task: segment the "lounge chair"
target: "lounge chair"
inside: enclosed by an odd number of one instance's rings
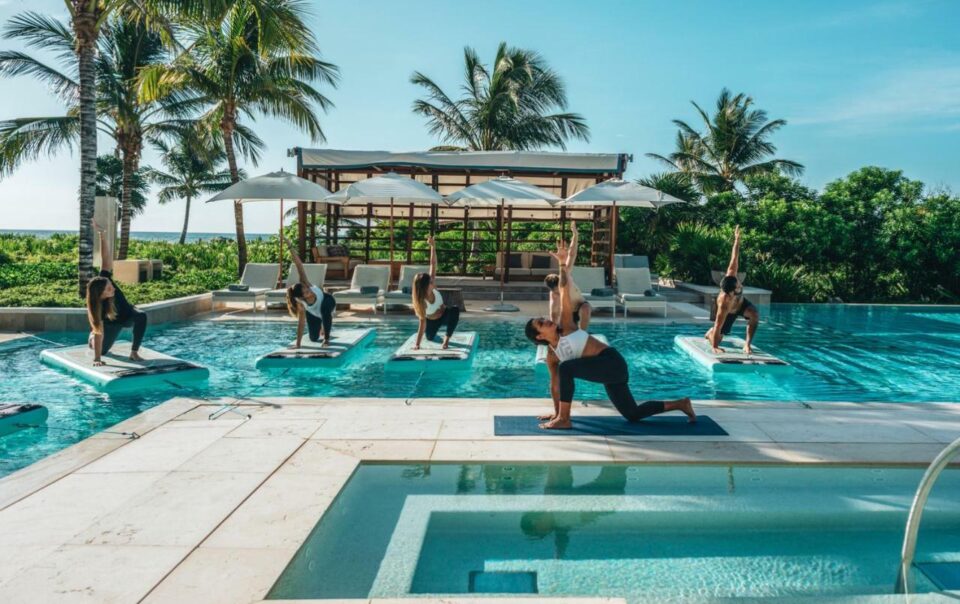
[[[665,297],[655,292],[652,285],[650,272],[648,268],[620,268],[617,270],[618,288],[617,301],[623,308],[625,318],[629,309],[638,309],[643,308],[662,309],[665,318],[667,314],[667,305]]]
[[[384,301],[385,305],[400,305],[409,306],[411,305],[413,281],[416,274],[423,272],[429,272],[429,266],[423,265],[402,265],[397,289],[392,291],[387,292],[384,296]]]
[[[581,291],[585,300],[589,303],[594,310],[602,308],[609,308],[614,315],[616,315],[617,300],[614,292],[609,295],[594,295],[592,291],[603,289],[613,290],[605,285],[604,268],[600,267],[586,267],[574,266],[571,270],[571,276]]]
[[[338,304],[369,304],[373,306],[375,313],[377,305],[381,304],[389,286],[390,270],[390,265],[358,265],[354,270],[350,288],[334,293]],[[362,293],[364,288],[376,288],[376,292]]]
[[[349,279],[355,267],[363,263],[360,259],[350,257],[348,248],[343,245],[320,245],[312,248],[312,253],[315,263],[328,265],[328,273],[332,278],[343,279]]]
[[[300,281],[299,273],[295,264],[290,264],[288,272],[288,276],[285,282],[285,288],[272,289],[265,294],[266,303],[285,303],[286,295],[286,289]],[[327,268],[327,264],[304,264],[307,277],[311,284],[322,288],[324,284]]]
[[[214,302],[252,302],[256,312],[258,301],[265,300],[266,293],[275,288],[279,279],[280,265],[273,263],[247,263],[239,282],[249,288],[245,291],[232,291],[227,288],[216,290],[212,292]],[[263,305],[266,311],[266,304]]]

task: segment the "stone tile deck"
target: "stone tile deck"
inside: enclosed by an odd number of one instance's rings
[[[121,423],[116,429],[138,432],[138,440],[99,434],[0,481],[0,602],[259,602],[361,461],[503,461],[611,463],[926,464],[960,431],[960,404],[822,404],[698,401],[699,412],[715,418],[730,434],[726,437],[588,437],[566,436],[494,437],[491,428],[494,414],[535,414],[544,410],[544,400],[428,399],[398,399],[270,398],[277,407],[243,404],[251,420],[234,414],[208,419],[217,406],[207,401],[176,398]],[[614,414],[607,405],[594,403],[574,409],[579,415]],[[616,599],[556,599],[561,602],[623,602]]]

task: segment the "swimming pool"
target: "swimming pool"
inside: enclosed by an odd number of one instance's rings
[[[52,344],[31,337],[0,346],[0,402],[37,402],[49,407],[48,429],[27,429],[0,439],[0,476],[14,471],[178,394],[201,396],[245,396],[457,397],[461,398],[546,397],[547,378],[532,371],[534,347],[523,338],[520,318],[500,321],[472,321],[466,315],[462,329],[477,330],[481,341],[471,371],[438,375],[384,371],[384,363],[416,326],[412,319],[365,325],[377,327],[376,339],[342,368],[312,372],[259,371],[254,367],[257,357],[293,339],[295,328],[291,323],[200,321],[172,324],[148,330],[147,347],[207,366],[211,372],[209,382],[196,389],[161,389],[109,397],[73,378],[39,363],[39,353]],[[960,377],[960,309],[928,307],[798,305],[773,305],[757,336],[757,344],[793,364],[797,370],[790,376],[775,377],[752,374],[724,377],[711,375],[673,345],[674,335],[702,335],[704,324],[665,324],[599,320],[592,331],[605,334],[630,362],[632,386],[637,397],[668,398],[687,395],[698,399],[913,402],[955,400]],[[80,344],[86,339],[83,333],[44,333],[41,337],[62,344]],[[577,397],[600,398],[603,391],[590,385],[580,385]]]
[[[623,596],[636,601],[701,601],[712,598],[762,598],[893,593],[907,511],[922,470],[894,468],[704,466],[480,465],[438,464],[415,465],[361,464],[268,594],[271,599],[399,597],[488,593],[557,596]],[[959,561],[960,553],[960,470],[945,471],[926,507],[917,560]],[[935,587],[918,572],[917,591],[931,591]]]

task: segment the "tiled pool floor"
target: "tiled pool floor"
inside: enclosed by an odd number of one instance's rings
[[[0,602],[250,602],[262,599],[360,461],[582,462],[909,464],[927,464],[960,430],[960,405],[940,404],[746,403],[698,402],[700,412],[711,415],[730,435],[672,440],[667,437],[493,437],[493,415],[541,413],[545,401],[528,399],[413,399],[408,404],[396,399],[264,399],[268,406],[248,402],[241,408],[251,419],[228,413],[213,421],[207,418],[217,406],[178,397],[122,423],[124,430],[136,430],[142,438],[94,437],[0,480]],[[613,414],[607,406],[576,406],[577,414]]]

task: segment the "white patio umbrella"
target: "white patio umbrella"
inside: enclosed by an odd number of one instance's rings
[[[565,206],[606,206],[611,207],[611,230],[610,270],[612,276],[614,269],[614,247],[616,240],[616,207],[632,207],[658,209],[663,206],[678,203],[686,203],[685,201],[653,188],[645,186],[635,182],[618,179],[611,179],[589,187],[564,200],[558,205]]]
[[[504,176],[466,187],[448,196],[448,201],[453,205],[461,204],[470,207],[500,207],[502,217],[505,207],[553,207],[561,198],[541,188],[518,179]],[[504,303],[504,279],[509,260],[509,249],[504,257],[504,265],[501,269],[500,280],[500,302],[484,309],[493,312],[516,312],[520,309],[514,305]]]
[[[230,186],[205,202],[207,203],[224,200],[231,200],[238,203],[243,203],[259,201],[280,201],[280,225],[279,229],[280,249],[280,261],[282,265],[284,200],[292,200],[310,202],[319,202],[326,201],[331,194],[329,190],[311,181],[281,170],[280,171],[246,179]]]
[[[325,201],[347,205],[362,203],[381,203],[388,202],[390,206],[390,261],[393,262],[394,246],[394,203],[438,205],[443,203],[443,197],[436,191],[427,185],[412,178],[390,172],[353,183],[335,193],[328,195]]]

